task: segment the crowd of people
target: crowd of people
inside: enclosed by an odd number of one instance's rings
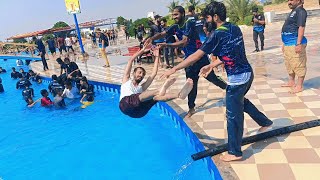
[[[177,94],[167,98],[166,93],[167,88],[173,84],[176,79],[169,77],[180,69],[185,69],[186,77],[186,86],[180,91],[184,94],[188,94],[188,101],[189,111],[186,116],[191,117],[195,112],[195,100],[197,96],[197,87],[199,76],[203,77],[222,89],[226,89],[226,110],[228,141],[228,153],[220,157],[222,161],[233,161],[242,159],[241,141],[242,141],[244,121],[244,112],[248,113],[253,120],[260,126],[259,132],[265,132],[273,123],[270,119],[257,109],[253,103],[245,97],[251,86],[254,78],[254,72],[246,56],[245,47],[241,30],[238,26],[226,21],[227,17],[227,11],[225,5],[221,2],[213,1],[206,6],[202,13],[202,17],[205,18],[209,25],[203,29],[204,24],[193,12],[195,7],[189,7],[187,14],[182,6],[177,6],[173,9],[172,16],[176,24],[166,28],[161,28],[161,21],[157,15],[154,20],[149,22],[150,28],[149,34],[143,41],[142,50],[133,56],[134,59],[139,55],[144,52],[145,48],[151,45],[155,62],[154,69],[151,76],[142,84],[140,84],[147,72],[141,67],[136,67],[133,72],[133,78],[130,80],[130,74],[132,63],[132,57],[129,61],[123,77],[121,88],[119,108],[125,114],[131,117],[137,118],[144,116],[155,103],[159,101],[165,101],[176,98],[181,97],[181,95]],[[288,6],[292,10],[284,24],[282,30],[283,51],[285,56],[285,63],[289,76],[289,82],[283,86],[293,88],[292,93],[297,93],[303,91],[303,81],[306,74],[306,47],[307,41],[304,36],[304,32],[306,24],[307,13],[303,7],[304,0],[288,0]],[[153,91],[147,91],[148,87],[154,78],[159,61],[159,50],[166,48],[177,48],[180,47],[184,53],[184,61],[173,67],[160,76],[160,79],[168,78],[161,88]],[[258,13],[254,8],[252,21],[254,24],[254,39],[256,51],[264,50],[264,31],[265,21],[263,16]],[[228,83],[225,82],[214,73],[213,69],[219,65],[223,65],[227,74]],[[166,38],[176,35],[175,42],[167,42]],[[259,49],[257,38],[259,35],[261,42],[261,49]],[[297,86],[295,83],[295,76],[299,76]],[[209,61],[209,55],[213,56],[214,61]],[[200,33],[199,29],[205,32]],[[200,37],[205,34],[204,38]]]
[[[75,99],[80,99],[80,102],[84,105],[81,107],[85,108],[87,106],[92,104],[94,100],[94,86],[91,84],[89,84],[87,78],[83,76],[76,63],[70,61],[70,59],[66,57],[63,62],[61,58],[57,58],[57,62],[61,65],[61,71],[59,76],[55,75],[52,75],[52,82],[48,86],[48,90],[43,88],[40,92],[42,98],[34,101],[35,94],[33,88],[31,88],[32,84],[31,82],[42,83],[42,80],[39,74],[40,73],[36,73],[32,70],[25,72],[23,68],[20,68],[18,73],[15,67],[12,67],[11,78],[13,79],[17,79],[16,85],[16,89],[22,90],[22,96],[26,103],[28,107],[33,107],[37,102],[41,102],[41,106],[48,107],[53,105],[57,107],[65,107],[66,105],[64,98]],[[0,79],[0,92],[5,92],[2,84],[2,79]],[[0,66],[0,73],[6,73],[7,71]],[[52,100],[48,97],[50,92],[54,98]]]
[[[253,103],[245,97],[251,86],[254,78],[254,73],[246,55],[243,34],[238,26],[226,21],[227,17],[227,11],[225,5],[221,2],[213,1],[206,6],[201,15],[196,15],[192,5],[186,10],[181,6],[177,6],[173,9],[172,18],[176,23],[167,28],[166,20],[158,16],[149,21],[150,29],[147,35],[143,26],[139,26],[136,31],[136,35],[141,43],[141,50],[133,55],[128,62],[122,80],[119,107],[124,114],[134,118],[140,118],[146,115],[153,105],[160,101],[167,101],[178,98],[183,99],[188,98],[189,110],[186,117],[191,117],[195,112],[195,102],[197,95],[198,80],[201,76],[221,89],[226,90],[226,111],[228,138],[228,153],[220,157],[224,161],[234,161],[242,158],[241,143],[243,134],[244,118],[244,112],[248,113],[253,120],[260,126],[259,133],[266,130],[274,123],[257,109]],[[303,83],[306,72],[306,50],[307,40],[304,36],[307,14],[303,6],[303,0],[288,0],[288,6],[292,10],[284,24],[282,30],[283,51],[285,56],[285,63],[289,76],[289,82],[282,86],[294,88],[291,93],[301,92],[303,88]],[[56,60],[60,65],[61,71],[59,76],[53,75],[48,90],[40,90],[43,97],[39,100],[44,107],[54,104],[65,107],[64,98],[74,98],[82,95],[81,102],[86,101],[88,106],[94,99],[94,89],[82,75],[76,64],[67,57],[63,61],[60,57]],[[34,93],[30,86],[31,84],[29,80],[33,74],[34,80],[38,82],[36,73],[26,73],[21,68],[19,74],[13,67],[11,77],[18,78],[17,89],[23,89],[23,95],[30,107],[35,103],[32,99]],[[255,53],[264,50],[264,33],[265,21],[263,16],[254,9],[252,21],[254,25],[253,34],[255,45]],[[146,70],[140,66],[135,68],[130,76],[134,60],[147,51],[151,51],[154,61],[154,65],[152,73],[145,82],[141,83],[146,75]],[[175,82],[175,78],[169,77],[181,69],[185,69],[186,81],[179,93],[173,93],[167,92],[169,87]],[[168,69],[159,79],[167,79],[159,89],[153,90],[147,90],[156,77],[160,63],[162,52]],[[99,39],[99,46],[106,62],[105,67],[110,67],[108,58],[105,53],[105,49],[109,44],[110,37],[97,28],[94,36]],[[173,54],[174,49],[181,49],[184,55],[184,60],[175,66],[172,60],[172,67],[168,59],[169,54]],[[227,74],[228,83],[216,75],[213,69],[222,64]],[[54,97],[53,103],[48,96],[49,91]],[[259,50],[257,39],[259,35],[261,42]],[[43,52],[41,43],[38,46],[39,52]],[[294,83],[297,75],[298,83]],[[70,46],[68,50],[74,50]],[[0,73],[4,71],[1,67]]]

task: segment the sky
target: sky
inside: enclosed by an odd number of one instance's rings
[[[55,22],[64,21],[70,25],[74,23],[73,16],[68,14],[66,11],[64,0],[0,0],[0,41],[3,41],[7,38],[19,34],[52,28]],[[172,0],[80,0],[81,14],[77,15],[79,23],[94,20],[109,18],[115,18],[119,16],[122,16],[127,19],[132,19],[134,20],[138,18],[146,17],[148,12],[153,11],[161,15],[168,15],[168,10],[167,6]]]

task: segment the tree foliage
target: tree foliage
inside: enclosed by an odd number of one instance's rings
[[[120,16],[118,17],[117,18],[117,25],[118,29],[121,25],[126,25],[126,21],[127,21],[124,17]]]
[[[179,6],[179,1],[175,1],[173,0],[167,7],[169,11],[170,14],[174,9],[176,6]]]
[[[58,28],[68,27],[70,26],[66,23],[62,21],[58,21],[60,22],[55,23],[53,27],[53,29]],[[70,35],[70,31],[67,31],[63,32],[58,32],[54,34],[56,37],[66,37],[69,33]]]
[[[54,28],[60,28],[65,27],[69,27],[69,26],[66,22],[60,21],[56,23],[55,23],[53,27]]]
[[[201,4],[200,0],[184,0],[184,4],[187,12],[187,10],[188,6],[194,6],[195,7],[195,11],[199,13],[200,12],[201,12],[200,6]]]
[[[263,13],[263,7],[261,6],[259,6],[252,1],[248,0],[226,0],[227,10],[227,17],[229,17],[229,21],[235,24],[242,25],[242,24],[251,25],[251,20],[249,21],[250,18],[248,17],[252,17],[252,9],[257,6],[259,13]]]

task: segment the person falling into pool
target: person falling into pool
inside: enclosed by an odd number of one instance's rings
[[[17,70],[13,67],[12,66],[11,78],[16,79],[18,78],[18,76],[20,73],[16,71]]]
[[[165,81],[161,88],[153,90],[147,90],[153,81],[157,74],[160,59],[159,52],[159,48],[153,49],[153,53],[155,57],[154,67],[151,75],[147,79],[144,83],[140,84],[146,75],[146,70],[142,67],[136,67],[133,71],[133,77],[131,80],[130,75],[133,63],[135,59],[145,52],[146,48],[145,45],[141,50],[132,56],[129,60],[123,75],[122,83],[121,87],[119,109],[126,115],[133,118],[140,118],[146,115],[151,108],[159,101],[169,101],[178,98],[185,99],[190,92],[193,86],[193,81],[188,78],[185,84],[179,93],[166,93],[167,89],[175,82],[176,78],[169,79]]]
[[[4,92],[4,89],[2,83],[2,79],[0,77],[0,93]]]
[[[82,108],[85,108],[90,105],[94,103],[94,86],[91,84],[89,84],[87,79],[84,75],[82,78],[81,76],[80,83],[81,87],[80,88],[80,93],[82,96],[81,100],[79,101],[83,104]]]
[[[16,84],[16,89],[24,89],[26,85],[32,86],[30,85],[32,85],[28,79],[24,78],[22,74],[19,73],[18,75],[18,79],[19,77],[20,79]]]
[[[47,90],[46,89],[42,89],[40,92],[41,96],[42,94],[41,102],[41,106],[45,107],[49,107],[49,106],[53,105],[53,103],[49,97],[48,96],[49,94]]]

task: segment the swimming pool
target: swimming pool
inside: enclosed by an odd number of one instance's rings
[[[16,64],[14,60],[4,61],[0,58],[0,65],[9,72],[0,75],[3,80],[5,93],[0,94],[1,101],[0,106],[0,177],[4,179],[116,179],[145,179],[162,180],[180,178],[175,175],[195,151],[193,144],[189,143],[185,135],[180,129],[161,109],[154,107],[146,117],[139,119],[132,119],[121,114],[118,108],[119,95],[102,90],[96,91],[96,103],[82,110],[78,101],[66,101],[67,109],[43,108],[38,104],[33,108],[27,108],[20,91],[15,89],[15,80],[10,79],[10,68]],[[210,174],[206,164],[201,161],[197,161],[184,171],[182,179],[193,180],[203,180],[212,179],[212,177],[221,178],[218,172]],[[46,83],[40,84],[32,83],[35,91],[35,99],[40,98],[40,90],[47,87]],[[26,71],[28,67],[23,67]]]

